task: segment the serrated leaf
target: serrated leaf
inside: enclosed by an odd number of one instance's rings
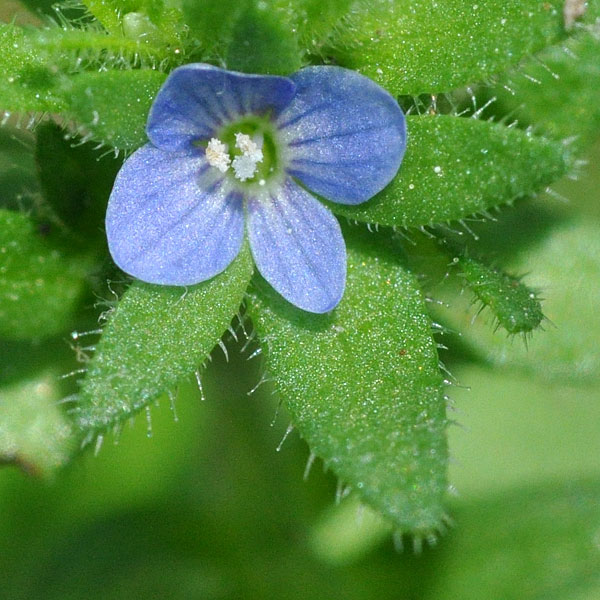
[[[492,268],[470,257],[462,256],[455,263],[466,283],[484,308],[488,306],[499,323],[510,334],[530,332],[539,326],[543,318],[542,308],[536,294],[518,279],[509,275],[501,270]]]
[[[487,79],[565,37],[563,13],[564,0],[550,0],[546,3],[535,0],[497,0],[473,3],[460,0],[400,0],[393,2],[386,0],[360,2],[352,17],[354,26],[336,36],[332,53],[340,64],[358,70],[376,81],[394,93],[406,95],[437,94]],[[591,17],[598,12],[595,4],[587,9]]]
[[[64,330],[70,324],[85,287],[85,276],[89,260],[84,257],[69,255],[43,227],[39,228],[24,214],[0,209],[0,337],[11,339],[43,338]]]
[[[65,106],[56,90],[57,84],[56,76],[44,61],[29,44],[25,30],[13,24],[0,24],[0,71],[2,75],[2,85],[0,85],[0,109],[10,112],[45,111],[59,111]]]
[[[329,203],[329,207],[338,214],[361,221],[392,226],[412,227],[425,226],[460,219],[537,192],[566,173],[571,160],[563,145],[516,129],[474,119],[449,116],[427,117],[416,117],[407,118],[408,145],[404,160],[396,177],[384,190],[364,204],[353,206]]]
[[[35,157],[38,167],[40,183],[44,198],[60,221],[72,234],[73,238],[86,246],[104,244],[105,237],[103,223],[107,202],[116,174],[121,163],[110,156],[100,157],[100,151],[94,151],[90,144],[78,144],[75,148],[71,139],[65,139],[65,131],[53,123],[45,123],[36,129],[37,138]]]
[[[434,289],[434,293],[448,304],[449,310],[440,311],[440,315],[452,328],[461,332],[463,341],[492,364],[523,370],[549,380],[587,382],[592,383],[600,379],[600,354],[598,350],[599,329],[596,307],[600,305],[600,227],[592,222],[573,220],[558,224],[528,247],[524,248],[505,266],[515,272],[529,272],[527,282],[544,296],[544,311],[551,324],[542,332],[536,333],[526,346],[521,340],[495,335],[484,313],[474,321],[472,311],[463,297],[453,295],[447,296],[440,290]]]
[[[296,426],[313,451],[325,461],[343,481],[355,488],[366,502],[380,511],[402,530],[417,532],[429,531],[439,526],[443,513],[442,502],[446,487],[445,406],[435,344],[421,294],[414,278],[382,244],[376,246],[376,237],[348,232],[348,275],[345,296],[336,310],[327,315],[312,315],[285,304],[264,283],[252,293],[248,309],[266,353],[267,367]]]
[[[56,374],[49,372],[15,383],[2,385],[0,389],[0,463],[15,463],[31,474],[47,476],[67,462],[72,454],[76,442],[72,426],[63,413],[58,402],[61,397]]]
[[[600,36],[596,35],[586,34],[572,41],[566,48],[558,47],[550,48],[536,60],[528,61],[522,68],[522,72],[502,79],[500,84],[494,91],[504,109],[511,112],[521,121],[535,126],[546,134],[557,139],[577,136],[576,143],[580,148],[592,142],[597,136],[600,129],[600,105],[598,101],[598,89],[600,89]]]
[[[554,481],[479,500],[459,503],[453,513],[457,523],[455,533],[442,542],[436,553],[439,561],[427,598],[443,600],[480,600],[529,600],[548,598],[559,600],[577,598],[596,598],[600,587],[600,556],[596,541],[600,525],[598,502],[600,494],[600,482],[597,477],[586,481]]]
[[[253,265],[248,248],[244,248],[238,257],[224,272],[205,282],[187,288],[151,285],[135,281],[120,301],[103,333],[82,385],[79,403],[75,411],[78,424],[84,430],[103,430],[129,418],[164,392],[169,391],[182,379],[192,374],[208,356],[221,337],[239,308],[252,272]]]
[[[64,95],[69,107],[69,112],[80,124],[82,132],[86,132],[93,139],[121,149],[135,149],[147,142],[145,128],[148,114],[154,98],[166,78],[164,73],[147,69],[138,70],[81,73],[64,83]]]

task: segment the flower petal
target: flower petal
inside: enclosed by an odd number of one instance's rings
[[[310,189],[328,199],[343,204],[356,204],[366,201],[386,186],[398,171],[406,146],[406,132],[405,117],[397,102],[389,93],[369,79],[353,71],[331,66],[315,66],[303,69],[291,76],[297,87],[295,98],[281,113],[277,121],[282,141],[287,143],[288,172],[299,179]]]
[[[258,270],[277,292],[293,304],[307,311],[318,313],[323,313],[333,309],[343,296],[346,274],[346,251],[339,224],[334,216],[314,197],[288,178],[275,192],[267,190],[247,198],[248,233],[252,252]]]
[[[132,155],[124,164],[118,175],[109,200],[106,219],[106,230],[110,252],[117,265],[128,274],[149,283],[172,285],[191,285],[210,278],[225,269],[238,253],[243,239],[243,209],[241,193],[229,190],[225,180],[196,153],[167,153],[148,144]]]
[[[154,145],[164,150],[188,150],[195,141],[212,137],[224,124],[248,114],[267,114],[270,110],[278,114],[293,98],[295,86],[291,79],[285,77],[243,74],[224,70],[207,64],[197,63],[181,66],[171,73],[158,93],[150,112],[147,127],[148,137]]]

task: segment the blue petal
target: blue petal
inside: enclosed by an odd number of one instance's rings
[[[148,144],[132,155],[124,164],[117,176],[109,201],[106,219],[106,230],[110,252],[117,265],[128,274],[149,283],[172,285],[191,285],[210,278],[224,270],[239,252],[243,238],[243,208],[241,194],[229,190],[224,178],[215,175],[216,169],[209,169],[205,159],[197,153],[167,153]]]
[[[147,128],[148,137],[154,145],[164,150],[176,150],[189,149],[194,141],[211,138],[224,125],[245,115],[256,114],[278,113],[290,102],[294,95],[295,85],[289,78],[273,76],[250,75],[227,71],[207,64],[197,63],[179,67],[171,73],[158,93],[150,112]]]
[[[258,270],[277,292],[297,307],[315,313],[323,313],[333,309],[342,298],[345,286],[346,270],[346,251],[339,224],[334,216],[320,202],[289,178],[274,192],[264,192],[247,198],[248,232],[251,249]]]
[[[406,146],[406,132],[405,117],[397,102],[391,95],[368,78],[350,70],[331,66],[315,66],[300,70],[291,77],[297,86],[295,98],[279,116],[277,123],[280,129],[281,139],[289,145],[287,151],[288,173],[296,177],[314,192],[330,200],[344,204],[356,204],[366,201],[386,186],[398,171]]]

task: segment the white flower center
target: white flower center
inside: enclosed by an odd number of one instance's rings
[[[232,158],[228,151],[228,146],[217,138],[213,138],[209,141],[205,152],[209,165],[217,168],[223,173],[227,172],[231,165],[234,172],[235,178],[243,182],[251,178],[256,174],[257,168],[257,164],[263,161],[262,142],[262,137],[252,139],[249,135],[239,132],[235,134],[235,146],[242,153],[236,155]]]

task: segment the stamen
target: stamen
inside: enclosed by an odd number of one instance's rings
[[[255,160],[248,154],[243,154],[235,157],[232,163],[232,167],[235,173],[236,178],[243,182],[253,177],[257,170],[257,165]]]
[[[249,135],[241,133],[235,133],[236,143],[236,147],[243,152],[241,153],[247,156],[256,162],[261,162],[263,159],[263,154],[261,148],[251,139]]]
[[[209,164],[210,165],[217,168],[223,173],[227,171],[231,163],[231,159],[227,151],[228,149],[226,145],[217,138],[212,138],[208,143],[205,154]]]

